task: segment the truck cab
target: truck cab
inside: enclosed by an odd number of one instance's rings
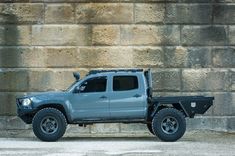
[[[142,73],[137,71],[135,72],[120,71],[116,72],[115,71],[99,72],[94,72],[94,71],[85,78],[79,81],[74,86],[70,88],[69,92],[73,94],[70,95],[70,101],[72,109],[72,119],[77,122],[87,120],[88,123],[89,119],[91,121],[118,120],[144,120],[146,116],[148,103],[147,102],[147,95],[146,91],[147,85],[146,79]]]
[[[65,132],[67,124],[77,124],[81,126],[84,126],[88,124],[99,123],[139,123],[146,124],[151,133],[164,141],[175,141],[182,137],[186,129],[185,117],[193,118],[195,114],[204,114],[210,107],[213,103],[213,97],[196,96],[160,97],[152,97],[152,79],[151,70],[135,69],[118,69],[116,70],[92,70],[81,80],[79,73],[74,73],[75,81],[65,92],[49,92],[17,98],[18,116],[28,124],[32,124],[34,133],[38,138],[44,141],[55,141],[62,137]]]

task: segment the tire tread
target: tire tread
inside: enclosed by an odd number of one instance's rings
[[[63,136],[63,135],[66,130],[67,125],[67,121],[64,114],[59,110],[55,108],[51,107],[48,107],[44,108],[38,111],[34,116],[32,121],[34,134],[41,140],[44,141],[55,141],[59,139],[59,138]],[[57,139],[53,139],[51,140],[47,138],[43,138],[39,136],[38,137],[38,133],[39,133],[37,129],[35,129],[34,123],[38,121],[35,120],[37,119],[37,115],[42,112],[47,111],[47,110],[50,111],[52,110],[57,112],[59,115],[59,116],[63,121],[65,125],[65,130],[62,134],[62,136],[61,136]]]
[[[174,108],[164,108],[160,110],[155,114],[155,116],[153,118],[152,122],[152,126],[154,134],[160,139],[163,141],[175,141],[181,138],[185,132],[186,128],[186,126],[185,115],[180,111]],[[155,131],[160,131],[156,129],[154,131],[155,125],[160,115],[158,114],[160,114],[164,111],[173,112],[179,115],[179,117],[183,119],[182,122],[184,123],[180,123],[178,124],[183,124],[178,126],[183,126],[182,129],[183,130],[179,136],[179,137],[173,139],[169,137],[167,138],[162,138],[164,137],[160,135],[162,134],[160,134]]]

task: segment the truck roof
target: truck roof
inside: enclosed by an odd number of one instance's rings
[[[143,69],[117,69],[113,70],[92,70],[86,75],[89,75],[101,73],[114,72],[114,73],[121,72],[143,72]]]

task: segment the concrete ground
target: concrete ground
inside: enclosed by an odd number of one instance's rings
[[[182,139],[176,142],[162,142],[154,137],[148,137],[138,136],[132,137],[128,136],[114,137],[65,137],[57,142],[40,142],[37,138],[33,137],[25,138],[0,138],[0,155],[3,156],[36,156],[40,155],[53,156],[137,156],[143,156],[141,155],[152,156],[162,155],[164,156],[173,155],[190,156],[194,155],[205,156],[211,155],[212,156],[235,156],[235,134],[213,132],[207,131],[190,131],[185,134]]]

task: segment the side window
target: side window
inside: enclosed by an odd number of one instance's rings
[[[107,79],[106,77],[95,77],[97,78],[92,78],[87,80],[81,84],[79,89],[80,91],[80,93],[98,92],[102,92],[106,91]]]
[[[138,89],[138,80],[136,76],[114,76],[113,79],[113,91],[125,91],[129,90]]]

